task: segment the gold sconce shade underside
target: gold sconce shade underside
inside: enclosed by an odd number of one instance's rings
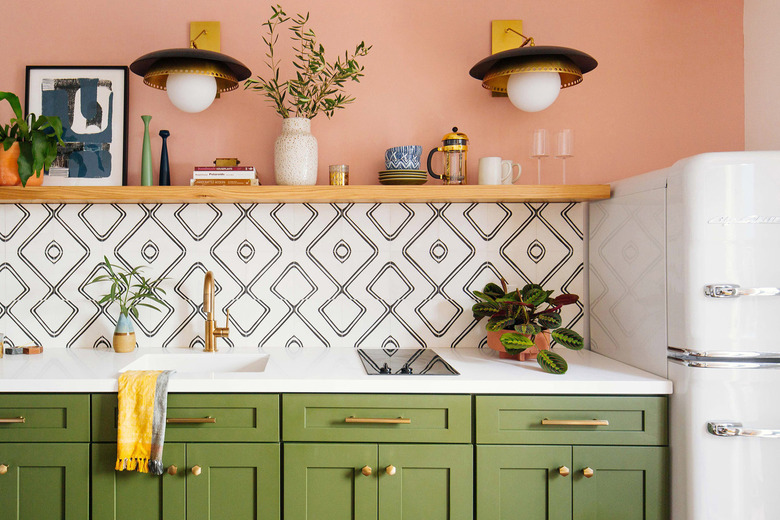
[[[178,73],[189,73],[211,76],[216,79],[218,92],[225,92],[234,90],[238,87],[238,83],[248,78],[251,74],[250,70],[240,62],[222,53],[192,48],[181,48],[156,51],[145,55],[134,61],[129,67],[132,72],[143,77],[145,84],[165,91],[168,75]]]
[[[220,63],[208,61],[201,61],[190,59],[179,59],[171,58],[158,61],[150,67],[144,76],[144,83],[149,86],[162,90],[166,90],[167,79],[170,74],[179,74],[183,73],[204,75],[214,77],[217,83],[217,91],[221,93],[231,91],[237,89],[238,82],[234,74],[226,67]]]
[[[559,74],[561,78],[561,88],[569,87],[582,82],[582,71],[570,60],[561,56],[537,56],[528,58],[519,57],[498,62],[484,75],[482,86],[494,92],[507,93],[507,81],[511,75],[520,73],[537,72],[554,72]]]
[[[581,51],[565,47],[545,46],[525,46],[496,53],[491,55],[474,65],[469,72],[471,76],[482,81],[483,87],[497,93],[506,93],[507,79],[513,74],[531,72],[558,72],[561,77],[561,88],[569,87],[582,82],[583,74],[595,69],[598,63],[593,57]]]

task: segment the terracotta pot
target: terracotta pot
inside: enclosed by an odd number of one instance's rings
[[[536,359],[538,351],[545,350],[549,350],[550,346],[550,335],[549,331],[545,331],[535,336],[535,345],[517,354],[511,354],[506,351],[503,345],[500,341],[501,336],[506,333],[511,333],[516,331],[510,329],[498,331],[487,331],[487,341],[488,347],[499,352],[500,359],[514,359],[522,361]]]
[[[19,142],[14,142],[10,148],[7,150],[0,144],[0,186],[22,186],[18,171],[18,160],[20,153]],[[43,182],[43,173],[39,176],[33,175],[28,180],[26,186],[40,186]]]

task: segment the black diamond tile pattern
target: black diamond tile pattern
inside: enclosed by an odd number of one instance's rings
[[[513,286],[535,281],[557,291],[583,295],[583,206],[579,204],[408,204],[98,204],[0,205],[0,327],[9,345],[39,343],[49,348],[106,348],[110,343],[119,308],[96,303],[108,286],[86,284],[103,270],[99,267],[104,255],[123,265],[147,264],[147,276],[167,275],[165,303],[159,312],[144,307],[135,326],[139,346],[203,346],[202,278],[208,269],[215,273],[218,324],[230,307],[230,338],[219,342],[232,346],[411,348],[422,346],[482,346],[485,342],[484,325],[474,323],[470,306],[477,300],[471,293],[503,274]],[[582,332],[584,309],[579,305],[565,308],[564,322]]]

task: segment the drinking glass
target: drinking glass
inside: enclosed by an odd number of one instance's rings
[[[541,159],[549,156],[548,139],[548,133],[546,129],[536,129],[533,134],[532,148],[531,157],[537,159],[537,170],[538,184],[541,184]]]
[[[573,131],[570,129],[563,129],[558,132],[557,137],[557,150],[554,157],[562,159],[562,174],[563,184],[566,184],[566,159],[573,156]]]

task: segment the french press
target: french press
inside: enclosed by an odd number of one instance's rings
[[[458,127],[453,127],[452,132],[445,135],[442,140],[442,146],[432,149],[429,153],[427,161],[427,169],[429,174],[436,179],[442,179],[444,184],[458,185],[467,183],[467,163],[468,137],[463,133],[458,131]],[[437,152],[444,152],[444,170],[441,175],[434,173],[432,166],[433,155]]]

